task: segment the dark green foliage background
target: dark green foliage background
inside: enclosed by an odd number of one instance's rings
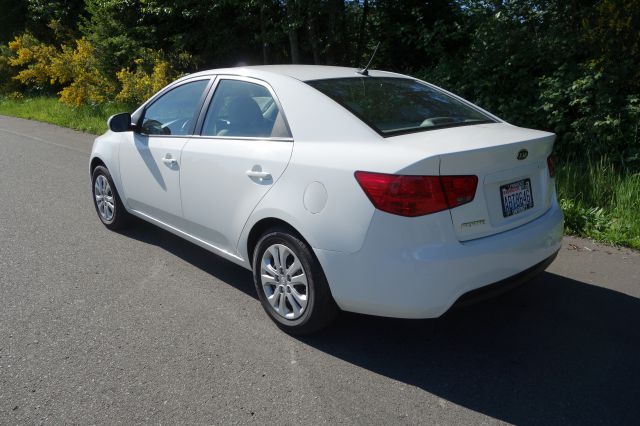
[[[365,63],[377,42],[382,43],[372,66],[377,68],[413,74],[463,95],[514,124],[550,130],[558,134],[557,152],[564,158],[605,156],[619,168],[637,171],[640,167],[638,124],[640,117],[640,0],[459,0],[357,0],[213,0],[30,0],[22,2],[0,0],[0,41],[4,45],[17,34],[28,31],[45,42],[59,42],[85,36],[96,46],[101,65],[109,76],[152,50],[161,50],[176,68],[185,72],[214,67],[269,63],[310,63],[360,66]],[[9,87],[10,71],[0,62],[0,77]]]

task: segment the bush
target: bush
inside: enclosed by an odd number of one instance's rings
[[[563,156],[579,155],[595,158],[606,156],[620,166],[639,166],[640,144],[638,129],[640,118],[640,94],[618,93],[627,90],[619,77],[600,70],[597,62],[590,62],[573,71],[568,71],[564,66],[551,75],[540,79],[541,92],[540,96],[541,108],[553,130],[559,135],[558,153]]]
[[[12,67],[20,69],[13,78],[19,81],[26,86],[35,86],[54,85],[56,80],[52,73],[51,63],[53,58],[59,53],[54,46],[41,43],[35,37],[28,33],[18,36],[8,44],[9,49],[13,52],[13,56],[8,58],[8,62]]]
[[[0,94],[5,94],[18,91],[20,89],[19,84],[13,77],[15,76],[16,72],[14,68],[9,64],[9,58],[11,55],[11,51],[7,45],[0,45]]]
[[[116,96],[116,101],[131,104],[139,104],[167,85],[177,77],[177,73],[166,60],[161,59],[159,52],[151,52],[150,64],[142,59],[135,60],[136,68],[133,72],[130,68],[124,68],[115,74],[121,86],[121,90]]]
[[[60,54],[52,60],[51,72],[60,84],[67,85],[59,93],[61,102],[68,105],[78,107],[84,104],[99,104],[111,99],[116,90],[115,84],[98,69],[93,47],[85,38],[76,40],[76,48],[72,49],[68,46],[63,46]]]
[[[86,39],[82,38],[75,41],[75,48],[65,45],[58,48],[52,45],[42,43],[30,34],[26,33],[17,37],[8,45],[14,55],[8,58],[8,63],[19,70],[13,78],[26,86],[44,86],[48,85],[54,88],[62,88],[59,92],[61,102],[71,106],[77,107],[84,104],[96,104],[111,99],[116,89],[111,80],[98,69],[93,46]]]
[[[163,59],[160,52],[146,50],[145,55],[146,59],[136,59],[135,70],[124,68],[112,76],[107,75],[101,70],[94,47],[85,37],[74,41],[75,46],[66,45],[56,46],[40,42],[32,34],[26,33],[16,37],[8,46],[10,56],[0,57],[0,73],[11,74],[9,66],[14,68],[12,78],[28,88],[41,88],[48,87],[58,92],[60,102],[73,107],[90,104],[94,105],[115,100],[122,103],[135,104],[143,101],[175,79],[177,73],[168,61]],[[7,65],[2,69],[3,63]]]

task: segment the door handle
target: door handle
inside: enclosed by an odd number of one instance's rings
[[[267,180],[272,178],[271,174],[269,172],[258,170],[250,170],[246,171],[247,176],[254,178],[257,178]]]
[[[178,163],[177,159],[173,158],[172,158],[170,154],[166,154],[162,159],[162,162],[169,166],[177,165]]]

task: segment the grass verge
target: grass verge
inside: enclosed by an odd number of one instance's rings
[[[640,249],[640,173],[618,170],[605,158],[594,161],[565,162],[556,168],[556,179],[559,201],[565,215],[565,229],[567,233],[591,238],[613,244]]]
[[[10,99],[6,97],[0,97],[0,114],[46,122],[94,134],[103,134],[107,129],[107,118],[116,113],[130,110],[130,106],[114,103],[108,103],[100,105],[87,105],[76,108],[62,104],[54,97],[46,97],[42,96],[19,99]]]
[[[560,162],[556,169],[556,178],[559,200],[565,215],[567,233],[591,238],[613,244],[640,249],[640,174],[616,170],[605,158],[597,161]],[[60,103],[53,97],[36,97],[17,100],[0,97],[0,114],[42,121],[96,134],[100,134],[106,131],[106,120],[111,114],[132,109],[126,105],[111,103],[95,106],[69,107]]]

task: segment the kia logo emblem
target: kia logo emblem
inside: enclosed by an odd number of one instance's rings
[[[527,158],[528,156],[528,151],[525,149],[523,149],[518,152],[517,157],[518,160],[523,160]]]

